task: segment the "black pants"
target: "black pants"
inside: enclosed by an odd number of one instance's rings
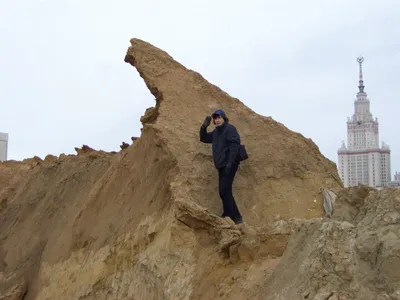
[[[218,169],[219,173],[219,194],[223,204],[223,216],[230,217],[234,221],[242,217],[240,213],[235,200],[233,196],[232,187],[235,175],[240,165],[236,163],[232,165],[231,171],[228,175],[226,172],[225,167]]]

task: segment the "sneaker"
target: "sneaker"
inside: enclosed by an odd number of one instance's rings
[[[233,218],[234,223],[237,224],[242,224],[243,223],[243,219],[242,216],[238,216],[240,217]]]

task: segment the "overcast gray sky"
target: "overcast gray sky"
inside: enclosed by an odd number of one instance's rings
[[[361,53],[364,57],[364,81],[374,117],[378,117],[380,124],[380,142],[385,141],[392,149],[392,173],[400,169],[400,145],[398,123],[400,108],[398,92],[400,59],[400,0],[367,1],[355,0],[322,1],[318,0],[276,0],[220,1],[155,0],[147,1],[117,0],[112,2],[103,0],[0,0],[0,131],[9,133],[9,159],[19,160],[37,155],[43,158],[48,154],[75,153],[74,147],[84,144],[107,151],[118,150],[122,141],[130,141],[130,137],[140,135],[140,118],[146,108],[154,105],[154,101],[135,69],[123,61],[131,37],[139,37],[163,49],[187,67],[198,71],[208,80],[217,85],[259,113],[273,118],[314,141],[326,157],[337,163],[337,150],[346,138],[346,117],[353,115],[353,102],[358,89],[358,65],[356,59]]]

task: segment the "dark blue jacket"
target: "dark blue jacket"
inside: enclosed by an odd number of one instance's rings
[[[207,129],[202,127],[200,129],[200,141],[206,143],[212,143],[212,151],[214,164],[217,169],[225,167],[228,162],[232,163],[239,163],[238,156],[240,145],[240,138],[239,134],[237,130],[234,126],[226,122],[220,126],[216,127],[213,131],[207,133]]]

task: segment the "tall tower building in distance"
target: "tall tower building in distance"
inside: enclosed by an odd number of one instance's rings
[[[7,160],[8,142],[8,134],[0,132],[0,161],[5,161]]]
[[[370,111],[370,102],[364,89],[363,74],[362,69],[363,57],[359,57],[357,60],[359,64],[359,89],[354,102],[354,113],[352,117],[348,117],[347,124],[347,148],[343,140],[341,148],[338,151],[338,167],[339,175],[345,187],[355,186],[359,184],[367,185],[376,188],[386,186],[391,179],[390,154],[390,150],[389,146],[382,142],[382,147],[379,147],[379,125],[377,117],[374,119]]]

